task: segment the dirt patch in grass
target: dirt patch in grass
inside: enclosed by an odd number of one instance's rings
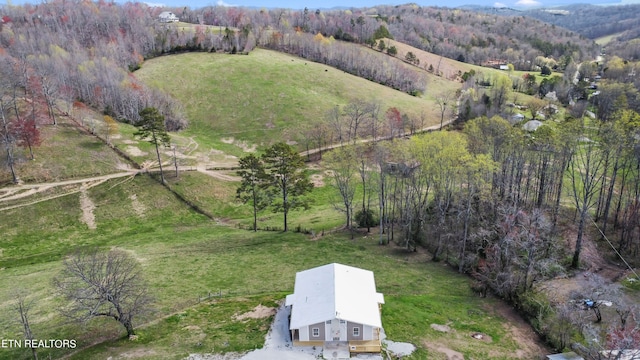
[[[472,333],[470,336],[474,339],[485,342],[490,343],[493,341],[492,337],[486,334],[475,332],[476,333]]]
[[[579,293],[590,287],[591,275],[596,274],[610,282],[615,282],[629,274],[629,271],[623,267],[612,263],[603,258],[601,251],[588,233],[584,233],[583,242],[580,259],[580,266],[582,270],[576,272],[570,276],[565,275],[543,282],[538,288],[546,293],[551,302],[555,304],[561,304],[570,300],[572,293]],[[577,235],[573,227],[568,230],[563,232],[562,238],[566,239],[566,247],[572,251],[575,249],[575,243]]]
[[[441,345],[442,344],[436,344],[425,341],[424,340],[423,345],[428,349],[445,354],[447,358],[447,360],[464,360],[464,356],[463,354],[446,347]]]
[[[431,324],[431,328],[437,331],[447,333],[452,330],[451,329],[448,325],[447,327],[447,325]]]
[[[183,330],[192,331],[201,331],[201,328],[199,326],[195,325],[190,325],[182,328]]]
[[[131,200],[131,204],[134,211],[138,217],[143,217],[145,213],[146,209],[146,208],[143,203],[141,203],[138,199],[136,194],[132,194],[129,198]]]
[[[134,146],[127,146],[126,148],[126,152],[131,155],[134,156],[138,157],[139,156],[143,156],[148,155],[148,153],[143,151],[138,148]]]
[[[322,187],[325,185],[324,180],[324,176],[320,174],[314,174],[310,176],[310,179],[314,187]]]
[[[87,225],[89,229],[96,230],[95,214],[94,216],[95,205],[88,195],[86,191],[82,190],[80,194],[80,205],[82,212],[81,221]]]
[[[244,152],[255,152],[257,147],[257,145],[255,144],[250,145],[246,142],[244,141],[242,141],[237,143],[234,145],[238,146],[243,149]]]
[[[516,354],[517,358],[526,359],[534,358],[538,355],[551,353],[551,349],[547,348],[544,343],[533,329],[515,310],[511,305],[501,301],[493,303],[491,307],[485,307],[486,311],[496,313],[507,321],[502,324],[508,332],[511,339],[518,344]]]
[[[233,144],[239,147],[245,152],[255,152],[256,150],[257,145],[255,144],[249,144],[248,142],[244,141],[237,141],[232,137],[228,137],[230,138],[221,138],[221,141],[226,144]]]
[[[266,307],[261,304],[257,306],[251,311],[238,315],[234,316],[234,319],[238,320],[251,319],[257,319],[266,318],[272,316],[276,314],[277,309],[272,307]]]

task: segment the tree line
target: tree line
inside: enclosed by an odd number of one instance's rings
[[[218,6],[195,9],[176,9],[176,13],[189,22],[241,28],[249,23],[257,39],[269,39],[271,34],[289,35],[298,32],[362,44],[371,44],[384,35],[421,49],[443,56],[479,65],[496,58],[514,64],[518,70],[532,70],[531,65],[536,56],[572,57],[576,62],[595,57],[599,49],[595,43],[568,30],[547,24],[525,16],[503,16],[473,11],[440,7],[423,7],[413,4],[394,6],[377,6],[373,8],[354,8],[346,10],[317,10],[305,8],[301,10],[279,9],[261,9],[227,8]]]
[[[629,109],[615,113],[608,121],[585,118],[569,118],[559,124],[546,124],[532,133],[513,126],[500,117],[481,117],[468,121],[461,132],[436,132],[417,135],[408,140],[354,145],[334,150],[324,158],[337,194],[336,206],[345,213],[345,229],[367,228],[377,236],[380,244],[396,243],[411,252],[422,246],[429,250],[434,261],[444,261],[475,278],[474,289],[483,295],[490,291],[512,302],[533,321],[534,326],[547,332],[553,344],[562,349],[565,345],[558,343],[558,328],[550,329],[560,312],[545,310],[534,287],[537,281],[563,274],[566,268],[580,268],[584,236],[596,227],[620,254],[634,263],[640,260],[640,225],[639,221],[640,175],[640,114]],[[577,224],[575,236],[565,241],[558,233],[566,219]],[[628,304],[619,303],[620,312]],[[625,331],[626,340],[632,339]]]

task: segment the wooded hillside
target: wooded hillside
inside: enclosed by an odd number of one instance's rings
[[[554,26],[564,28],[575,32],[589,39],[595,39],[611,35],[612,40],[606,44],[608,54],[630,59],[640,59],[640,44],[637,39],[640,34],[640,5],[634,4],[603,6],[584,4],[575,4],[551,8],[532,9],[523,11],[506,8],[475,7],[471,9],[476,11],[504,16],[515,16],[520,17],[524,16],[537,19]]]

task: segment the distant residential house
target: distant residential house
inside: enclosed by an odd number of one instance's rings
[[[510,117],[509,121],[512,125],[515,124],[516,124],[524,120],[525,118],[525,116],[524,115],[520,113],[516,113]]]
[[[294,346],[323,346],[325,351],[342,345],[347,353],[381,352],[380,332],[382,328],[381,319],[381,306],[384,302],[383,294],[376,292],[374,272],[340,264],[334,263],[296,273],[294,292],[286,297],[286,306],[291,306],[291,314],[289,326]]]
[[[179,19],[174,13],[167,11],[163,11],[165,12],[160,13],[158,19],[159,17],[160,22],[166,22],[164,23],[173,22],[177,22],[180,20]]]
[[[558,354],[548,355],[546,356],[547,360],[584,360],[584,358],[578,355],[574,352],[568,352],[564,353],[560,353]]]
[[[536,131],[539,127],[543,125],[544,124],[540,121],[536,120],[530,120],[523,125],[523,129],[527,131],[532,132]]]

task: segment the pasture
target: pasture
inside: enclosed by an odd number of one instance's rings
[[[494,353],[507,358],[517,347],[501,317],[492,309],[500,304],[494,299],[482,299],[471,294],[468,277],[456,274],[446,264],[429,262],[426,254],[405,252],[392,246],[378,246],[376,236],[358,236],[354,241],[339,233],[315,239],[293,233],[244,231],[212,221],[192,211],[148,176],[138,176],[125,183],[112,180],[88,190],[88,195],[95,203],[96,230],[91,230],[80,220],[79,197],[72,194],[55,202],[47,202],[6,212],[9,222],[3,222],[1,232],[8,233],[1,264],[3,275],[0,279],[0,333],[3,338],[20,338],[20,328],[12,308],[12,292],[17,287],[30,293],[29,300],[33,300],[32,326],[37,338],[75,338],[81,350],[71,358],[79,359],[140,354],[145,358],[182,358],[193,352],[247,351],[261,346],[268,327],[269,319],[235,320],[234,316],[248,311],[259,304],[271,307],[292,291],[296,271],[332,262],[337,262],[374,270],[379,291],[384,292],[387,303],[383,309],[383,322],[388,335],[392,340],[413,342],[421,349],[412,358],[419,359],[430,354],[436,358],[438,352],[427,348],[422,342],[439,343],[469,356],[484,357]],[[85,325],[70,323],[55,311],[61,303],[53,292],[51,280],[60,268],[62,258],[70,249],[89,245],[125,249],[139,261],[155,298],[154,310],[149,316],[138,321],[138,341],[121,339],[123,332],[112,320],[94,320]],[[1,349],[0,358],[28,358],[29,351]],[[429,324],[446,324],[453,329],[451,333],[438,333]],[[489,343],[475,340],[469,336],[474,332],[486,334],[493,340]],[[42,351],[41,356],[59,357],[64,351]],[[136,211],[131,199],[134,194],[139,206],[147,210]],[[42,238],[48,228],[53,228],[49,236]],[[223,194],[218,201],[231,202]],[[223,295],[205,299],[210,293]]]
[[[190,126],[183,132],[184,136],[192,137],[203,147],[214,148],[235,156],[242,155],[247,148],[264,148],[275,140],[294,141],[300,125],[306,122],[315,122],[325,117],[326,113],[336,106],[343,106],[356,99],[379,102],[381,106],[381,116],[390,107],[395,107],[412,117],[419,118],[424,112],[425,126],[439,124],[439,115],[430,94],[440,87],[439,82],[428,80],[425,98],[414,97],[330,67],[278,52],[262,49],[256,49],[248,55],[229,56],[224,54],[194,53],[159,57],[144,63],[141,69],[135,72],[135,76],[149,85],[166,91],[184,104]]]

